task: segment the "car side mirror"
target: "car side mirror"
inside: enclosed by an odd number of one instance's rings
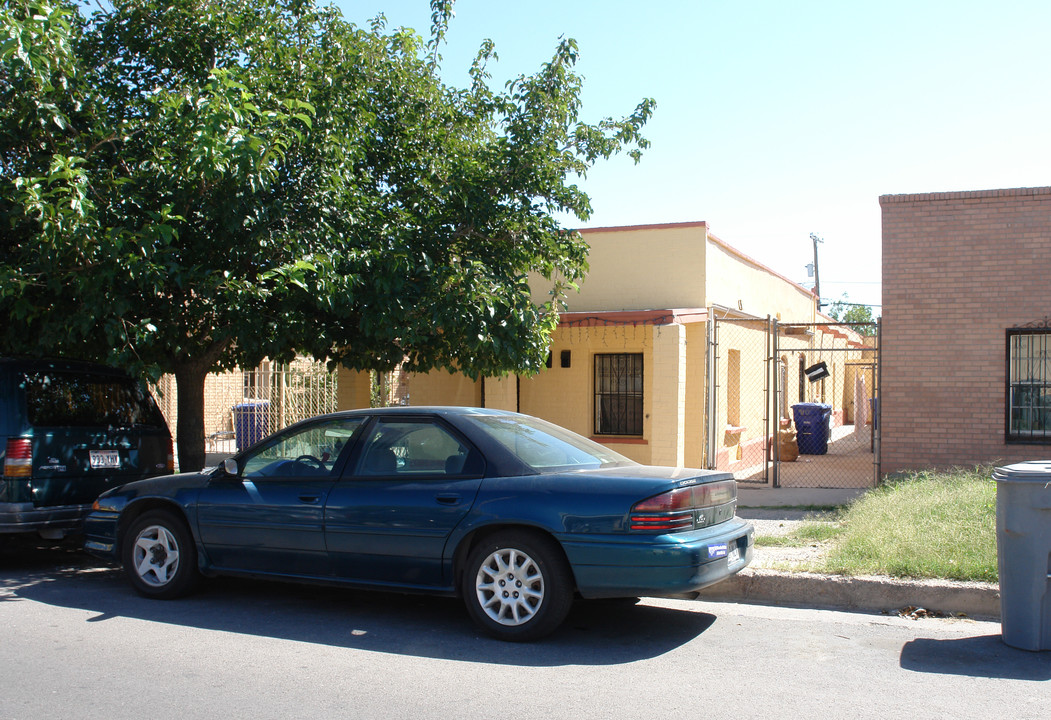
[[[238,474],[238,466],[236,461],[232,458],[228,458],[223,461],[222,466],[223,471],[226,475],[236,477]]]

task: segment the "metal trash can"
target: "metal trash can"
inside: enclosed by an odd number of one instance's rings
[[[269,401],[247,401],[239,404],[232,406],[233,423],[237,449],[238,452],[254,444],[267,435],[269,407]]]
[[[826,454],[830,435],[830,424],[832,405],[820,403],[799,403],[792,406],[796,429],[799,454],[820,455]]]
[[[996,469],[992,477],[997,481],[996,527],[999,581],[1000,585],[1002,638],[1007,645],[1026,650],[1051,650],[1051,461],[1020,463]]]

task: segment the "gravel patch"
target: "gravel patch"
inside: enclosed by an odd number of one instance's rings
[[[793,547],[771,546],[756,546],[751,567],[792,571],[812,571],[819,566],[827,555],[829,548],[829,543],[812,543],[806,545]],[[824,515],[812,511],[788,510],[777,508],[743,508],[738,511],[739,516],[750,521],[753,525],[756,537],[781,537],[789,534],[805,522],[822,522]]]

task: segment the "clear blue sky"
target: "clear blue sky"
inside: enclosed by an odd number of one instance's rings
[[[550,56],[561,35],[577,39],[582,56],[577,69],[585,76],[583,118],[589,121],[629,113],[642,97],[655,97],[658,109],[644,132],[654,144],[637,167],[625,157],[597,166],[583,184],[595,208],[587,227],[705,220],[715,235],[795,281],[808,284],[805,264],[812,262],[812,231],[825,239],[819,250],[823,297],[880,304],[880,195],[1051,185],[1051,3],[1047,0],[986,2],[918,0],[865,3],[849,1],[621,0],[458,0],[443,54],[446,81],[460,86],[482,39],[492,38],[501,61],[491,66],[495,82],[536,71]],[[427,37],[431,23],[428,0],[338,0],[346,18],[362,25],[382,11],[390,27],[409,26]]]

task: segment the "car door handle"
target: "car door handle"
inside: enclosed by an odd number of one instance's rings
[[[436,497],[438,503],[445,505],[456,505],[460,503],[462,499],[461,495],[457,494],[438,494]]]
[[[304,494],[299,496],[299,500],[304,503],[314,504],[318,502],[321,496],[315,495],[310,495]]]

